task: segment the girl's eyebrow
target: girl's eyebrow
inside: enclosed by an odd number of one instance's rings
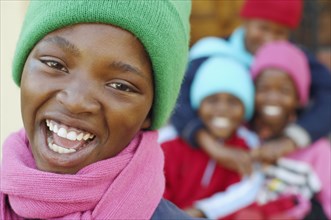
[[[131,72],[136,74],[144,78],[146,78],[145,74],[143,74],[143,72],[139,69],[138,68],[126,63],[119,61],[115,61],[111,63],[110,66],[112,68],[118,69],[125,72]]]
[[[81,52],[80,52],[79,48],[72,43],[66,39],[62,37],[58,36],[51,36],[53,37],[49,37],[43,40],[46,42],[49,42],[55,44],[67,52],[68,52],[76,56],[80,56]]]
[[[68,52],[76,56],[80,56],[81,52],[80,52],[79,48],[72,43],[66,39],[62,37],[58,36],[53,36],[45,39],[42,41],[49,42],[55,44],[67,52]],[[146,78],[146,77],[140,69],[129,64],[125,63],[121,61],[115,61],[108,65],[112,68],[118,69],[125,72],[131,72],[136,74],[142,77]]]

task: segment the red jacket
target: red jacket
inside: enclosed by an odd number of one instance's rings
[[[219,165],[215,162],[204,152],[199,148],[190,147],[186,142],[179,138],[163,143],[162,146],[165,156],[165,166],[166,188],[164,197],[174,203],[181,208],[186,208],[192,206],[195,201],[211,196],[217,192],[223,191],[230,185],[240,180],[239,174]],[[237,136],[234,136],[225,142],[228,144],[234,145],[238,148],[249,150],[245,141]]]

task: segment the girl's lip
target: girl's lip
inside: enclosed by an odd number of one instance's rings
[[[53,120],[46,119],[46,124],[50,132],[53,133],[62,138],[67,139],[71,141],[79,141],[84,140],[86,141],[94,138],[96,136],[95,135],[80,129],[73,127],[67,125]]]
[[[212,119],[212,122],[213,126],[220,128],[226,128],[230,126],[231,124],[231,122],[229,118],[225,117],[216,117]]]
[[[263,114],[270,116],[278,116],[282,114],[283,110],[280,106],[270,105],[265,105],[267,106],[263,106],[262,110]]]
[[[87,146],[95,141],[96,138],[86,140],[82,140],[78,141],[77,140],[73,141],[69,140],[65,140],[63,141],[64,138],[59,137],[58,135],[53,133],[53,132],[46,128],[46,132],[47,144],[51,150],[61,154],[62,153],[75,153],[80,150]],[[61,139],[63,140],[58,140]]]
[[[46,123],[42,123],[40,129],[40,135],[41,141],[40,139],[38,149],[40,154],[44,161],[44,162],[48,163],[49,166],[57,170],[61,170],[64,168],[69,168],[67,169],[73,168],[80,165],[82,163],[88,159],[92,152],[97,146],[99,142],[98,138],[96,138],[87,145],[73,153],[67,153],[65,154],[56,152],[49,148],[47,139],[48,137],[47,133],[48,131],[48,127],[47,129]]]
[[[46,121],[47,120],[52,120],[56,122],[56,123],[63,124],[69,127],[69,126],[75,128],[79,130],[85,131],[96,136],[98,136],[100,129],[99,130],[100,126],[101,125],[96,122],[88,121],[85,117],[84,119],[75,117],[73,116],[57,112],[56,113],[52,112],[47,112],[47,114],[45,114],[42,120]]]

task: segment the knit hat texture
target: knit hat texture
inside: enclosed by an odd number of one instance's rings
[[[151,129],[156,129],[166,123],[171,113],[176,102],[183,76],[185,72],[188,56],[190,27],[189,23],[189,19],[191,8],[191,1],[155,0],[156,1],[136,0],[127,1],[115,0],[40,0],[36,1],[31,1],[24,22],[18,42],[15,55],[13,62],[13,78],[16,84],[20,85],[21,76],[24,65],[29,54],[36,44],[44,37],[51,32],[64,27],[80,23],[97,23],[110,24],[121,28],[130,32],[138,38],[144,46],[152,62],[154,82],[154,98],[152,110],[152,124]]]
[[[198,69],[192,84],[190,92],[190,97],[192,108],[198,109],[202,101],[207,97],[214,94],[219,93],[228,93],[238,98],[242,103],[244,107],[245,111],[245,119],[248,120],[251,118],[254,110],[254,87],[253,82],[249,73],[247,69],[242,64],[238,62],[233,59],[222,56],[212,57],[206,60]]]
[[[304,106],[307,102],[309,98],[309,89],[311,81],[310,68],[309,70],[308,61],[304,53],[298,48],[292,44],[286,41],[280,41],[276,42],[269,43],[262,47],[257,53],[254,61],[251,68],[252,75],[255,80],[262,72],[265,68],[276,68],[286,72],[292,79],[296,87],[297,93],[298,93],[301,105]]]
[[[257,18],[266,19],[278,23],[282,24],[290,28],[296,28],[299,24],[301,19],[302,11],[302,0],[246,0],[241,10],[240,15],[244,18]]]

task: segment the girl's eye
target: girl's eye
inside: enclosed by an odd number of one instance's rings
[[[257,85],[256,88],[256,92],[264,92],[268,90],[268,87],[263,85]]]
[[[217,97],[213,96],[208,97],[206,98],[206,102],[210,104],[216,104],[218,100]]]
[[[130,87],[122,83],[114,82],[113,83],[109,83],[109,86],[115,89],[127,92],[134,92],[134,90]]]
[[[55,69],[68,73],[68,70],[60,63],[56,61],[50,60],[41,60],[41,62],[54,69]]]
[[[228,101],[229,105],[234,106],[238,105],[239,104],[240,106],[240,102],[235,99],[229,99]]]
[[[283,87],[281,90],[283,94],[288,95],[288,94],[292,94],[292,89],[291,88]]]

